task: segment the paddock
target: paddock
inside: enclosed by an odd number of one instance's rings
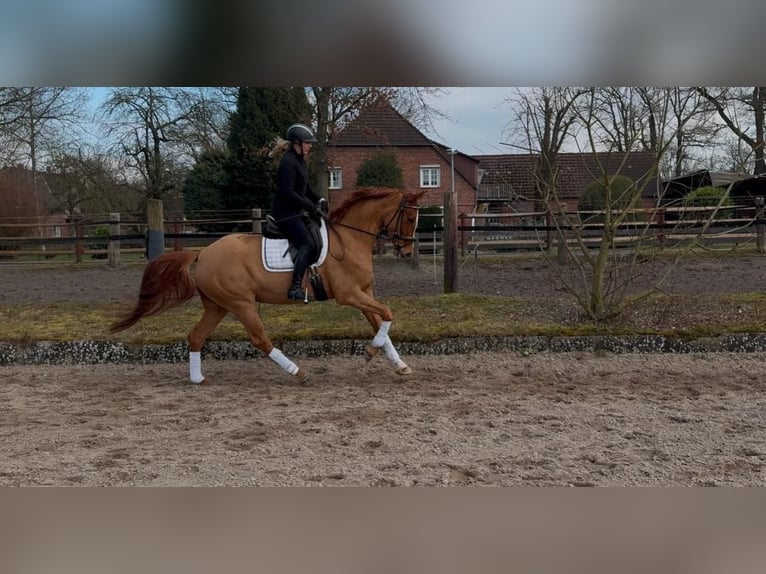
[[[415,374],[398,377],[383,358],[367,363],[359,355],[303,359],[315,376],[310,386],[299,386],[267,359],[207,362],[210,386],[189,385],[186,364],[58,365],[11,365],[0,368],[0,484],[7,486],[603,486],[760,486],[765,484],[766,354],[621,354],[567,353],[553,354],[480,353],[463,355],[408,357]]]

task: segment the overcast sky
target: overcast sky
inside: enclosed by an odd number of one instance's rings
[[[514,149],[498,144],[506,140],[503,134],[509,121],[511,107],[503,101],[511,94],[513,87],[458,87],[445,89],[445,93],[431,100],[433,107],[450,116],[451,120],[436,121],[434,126],[437,133],[428,133],[424,134],[441,143],[469,155],[479,155],[512,153]]]
[[[451,120],[441,120],[434,123],[436,133],[424,133],[428,137],[468,155],[479,155],[512,153],[514,149],[498,144],[506,139],[503,136],[504,128],[508,124],[510,111],[508,104],[503,103],[506,97],[511,94],[513,88],[507,87],[446,87],[442,94],[432,100],[432,106],[450,116]],[[104,100],[107,92],[107,88],[96,88],[91,90],[93,107]]]

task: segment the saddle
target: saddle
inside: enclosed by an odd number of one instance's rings
[[[262,261],[267,271],[276,272],[292,272],[298,248],[291,244],[288,239],[279,228],[272,215],[266,215],[266,224],[262,230],[263,239],[262,246]],[[328,299],[317,269],[324,261],[327,254],[327,228],[323,219],[320,223],[306,217],[305,221],[313,239],[318,248],[319,256],[317,260],[309,266],[309,279],[313,288],[315,299],[319,301]]]

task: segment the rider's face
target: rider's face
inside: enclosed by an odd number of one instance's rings
[[[305,142],[301,142],[302,154],[306,155],[309,153],[312,148],[313,144],[311,143]]]

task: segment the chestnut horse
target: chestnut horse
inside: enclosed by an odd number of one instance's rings
[[[138,301],[133,308],[111,326],[111,333],[130,328],[144,317],[157,314],[191,299],[198,293],[204,309],[203,315],[188,335],[190,381],[195,384],[205,382],[201,366],[201,350],[205,341],[229,312],[237,317],[248,333],[251,343],[301,383],[305,383],[310,376],[274,346],[265,331],[256,306],[257,302],[273,304],[303,304],[286,299],[292,274],[267,270],[262,257],[263,235],[241,233],[224,236],[197,252],[183,251],[168,252],[148,262],[143,274]],[[388,334],[393,318],[390,308],[373,297],[373,249],[379,237],[388,236],[399,256],[411,256],[418,215],[417,203],[423,194],[388,188],[364,188],[354,192],[329,214],[327,257],[317,269],[328,299],[359,309],[373,328],[375,335],[364,351],[367,361],[383,350],[399,374],[410,374],[412,370],[399,356]],[[309,293],[313,295],[312,287],[307,285]]]

